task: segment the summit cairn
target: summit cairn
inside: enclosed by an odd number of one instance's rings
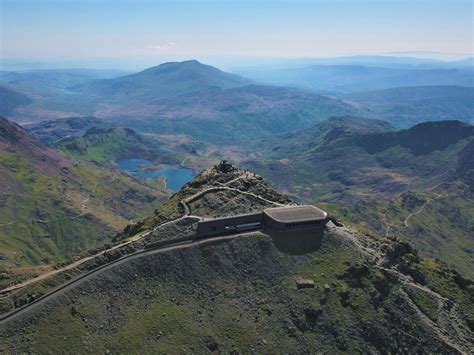
[[[217,172],[224,173],[229,173],[233,172],[237,170],[233,165],[226,160],[222,160],[219,164],[215,166],[215,170],[216,168]]]

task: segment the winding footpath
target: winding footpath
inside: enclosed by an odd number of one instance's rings
[[[338,233],[345,237],[357,246],[362,252],[375,261],[375,266],[381,270],[394,276],[401,283],[400,294],[418,316],[422,322],[435,332],[440,339],[463,355],[469,353],[469,347],[472,346],[471,332],[463,326],[461,320],[462,316],[456,304],[452,305],[450,300],[429,288],[423,285],[417,283],[409,276],[402,273],[394,267],[387,268],[383,266],[384,258],[384,254],[378,250],[366,245],[349,230],[343,227],[338,229]],[[432,298],[436,300],[438,305],[437,315],[438,319],[436,322],[429,318],[413,300],[408,293],[409,289],[416,289],[426,293]]]
[[[447,197],[450,195],[446,195],[436,194],[437,195],[433,198],[428,198],[425,202],[418,210],[414,212],[409,214],[404,221],[405,228],[409,226],[408,223],[410,219],[414,216],[418,215],[423,212],[423,211],[427,205],[433,201],[442,197]]]

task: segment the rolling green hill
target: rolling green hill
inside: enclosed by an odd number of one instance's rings
[[[168,164],[179,164],[178,158],[170,152],[160,149],[163,143],[156,139],[146,138],[132,130],[128,128],[111,128],[107,129],[95,128],[90,128],[85,134],[79,137],[73,137],[65,138],[53,144],[53,146],[65,155],[75,158],[87,160],[102,164],[110,164],[119,159],[131,157],[139,157],[144,159],[155,160],[159,159],[161,163]]]
[[[32,270],[32,266],[53,264],[85,250],[100,246],[108,242],[133,219],[145,216],[161,205],[169,193],[160,186],[140,182],[114,169],[100,167],[82,160],[68,158],[54,150],[43,146],[19,126],[0,117],[0,266],[4,279]]]

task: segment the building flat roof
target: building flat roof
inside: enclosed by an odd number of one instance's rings
[[[311,205],[301,205],[299,206],[290,206],[284,207],[268,208],[263,211],[264,214],[276,221],[283,223],[290,223],[307,221],[327,219],[327,213],[320,209]]]

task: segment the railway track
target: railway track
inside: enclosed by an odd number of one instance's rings
[[[91,256],[86,257],[60,268],[8,287],[0,290],[0,295],[4,295],[53,276],[65,271],[73,269],[108,252],[115,250],[142,239],[161,228],[188,218],[192,218],[201,219],[201,217],[192,215],[189,203],[208,193],[218,191],[228,190],[237,192],[277,206],[286,206],[283,204],[269,200],[256,194],[227,186],[223,185],[210,187],[200,191],[179,201],[184,210],[183,215],[172,220],[159,224],[149,231],[139,233],[123,242],[103,251]],[[50,292],[27,304],[10,312],[0,316],[0,323],[10,318],[19,312],[30,307],[30,305],[34,305],[68,287],[107,268],[113,267],[132,258],[151,253],[162,252],[185,247],[216,241],[232,239],[239,236],[252,235],[259,230],[253,230],[229,235],[215,236],[204,238],[198,240],[194,239],[176,241],[169,244],[165,242],[157,243],[155,247],[148,247],[105,264],[66,283]],[[246,176],[240,176],[228,182],[231,183]]]
[[[153,248],[144,249],[131,254],[126,255],[120,258],[103,265],[95,269],[81,275],[63,284],[44,295],[25,305],[15,309],[10,312],[0,315],[0,325],[19,316],[37,306],[46,302],[53,297],[65,292],[83,282],[84,282],[100,273],[132,260],[150,255],[172,251],[176,250],[189,248],[200,245],[210,244],[218,242],[227,241],[240,237],[250,237],[259,231],[251,231],[227,235],[215,236],[194,240],[176,242],[165,245]]]

